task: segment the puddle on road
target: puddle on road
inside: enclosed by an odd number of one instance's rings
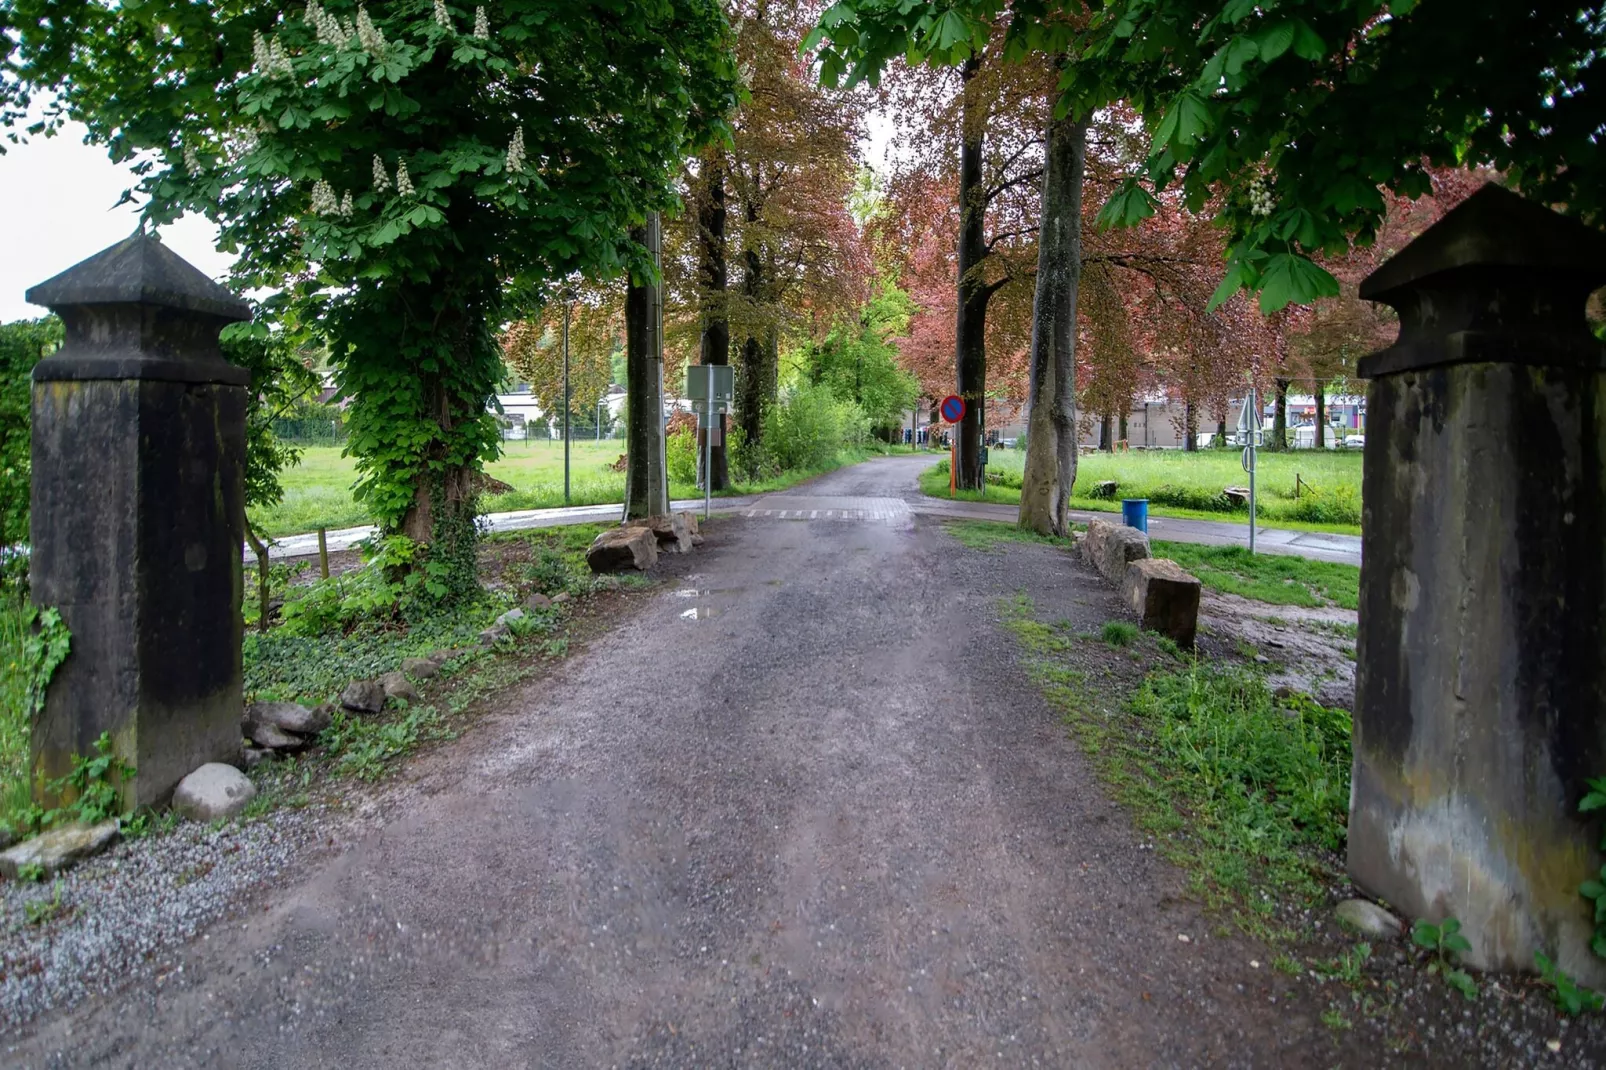
[[[700,620],[711,619],[718,616],[721,611],[713,607],[696,607],[684,611],[679,615],[682,620]]]

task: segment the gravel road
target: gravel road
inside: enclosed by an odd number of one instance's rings
[[[664,592],[545,682],[506,694],[502,710],[469,736],[426,757],[346,850],[323,859],[182,953],[182,970],[43,1018],[9,1041],[8,1065],[320,1067],[860,1066],[864,1067],[1304,1065],[1309,1043],[1332,1049],[1313,1007],[1283,1007],[1254,948],[1217,935],[1182,895],[1182,879],[1142,842],[1016,665],[1011,641],[997,625],[997,596],[1025,585],[1094,625],[1121,612],[1111,594],[1066,556],[1062,570],[989,568],[899,501],[911,478],[897,462],[860,466],[753,504],[755,515],[716,519],[697,555],[667,560]]]

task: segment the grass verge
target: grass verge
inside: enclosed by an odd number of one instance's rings
[[[1086,644],[1108,642],[1103,636],[1081,637],[1037,619],[1031,599],[1023,593],[1001,600],[1001,620],[1018,641],[1024,667],[1050,703],[1055,706],[1115,797],[1131,809],[1139,827],[1156,838],[1158,851],[1188,874],[1193,891],[1211,905],[1228,907],[1247,931],[1273,936],[1275,898],[1290,895],[1311,902],[1338,871],[1337,860],[1345,841],[1351,755],[1349,714],[1297,697],[1278,704],[1260,676],[1247,670],[1156,652],[1160,662],[1129,699],[1092,684],[1078,657]]]
[[[1159,541],[1152,543],[1153,554],[1173,560],[1211,589],[1271,604],[1316,608],[1332,605],[1351,610],[1358,609],[1359,567],[1280,554],[1250,554],[1246,548]]]
[[[1245,483],[1235,451],[1147,451],[1136,453],[1083,455],[1079,460],[1071,507],[1084,511],[1119,512],[1121,498],[1147,498],[1152,516],[1247,523],[1247,508],[1233,505],[1222,493],[1224,487]],[[1361,458],[1358,453],[1319,454],[1311,450],[1294,453],[1260,455],[1257,514],[1267,524],[1287,529],[1359,535]],[[1018,505],[1025,453],[993,449],[990,454],[986,492],[958,491],[952,496],[958,500]],[[918,477],[922,493],[937,497],[950,497],[947,457]],[[1114,498],[1092,498],[1095,487],[1109,480],[1117,484]]]

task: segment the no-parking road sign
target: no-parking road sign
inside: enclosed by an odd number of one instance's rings
[[[942,417],[946,422],[955,424],[960,422],[964,416],[966,408],[964,400],[956,395],[950,395],[943,400],[940,406],[940,412]]]

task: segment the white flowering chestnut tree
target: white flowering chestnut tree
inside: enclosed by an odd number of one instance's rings
[[[472,583],[475,471],[497,448],[496,426],[487,409],[503,367],[494,331],[556,280],[577,272],[596,279],[652,269],[627,229],[673,203],[673,178],[686,154],[719,137],[739,85],[719,0],[498,0],[468,8],[437,0],[312,0],[304,6],[131,0],[78,4],[11,0],[11,35],[0,34],[0,113],[10,120],[46,109],[35,134],[63,117],[80,118],[116,160],[134,159],[145,216],[156,224],[197,212],[219,223],[224,247],[238,253],[235,283],[276,293],[268,303],[288,330],[327,339],[348,408],[349,445],[362,475],[356,492],[386,528],[432,543],[431,585],[440,595]]]

